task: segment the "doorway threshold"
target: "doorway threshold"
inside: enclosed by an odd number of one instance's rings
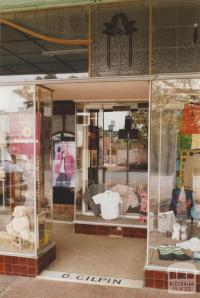
[[[75,283],[88,284],[93,285],[112,286],[116,287],[135,288],[143,288],[144,286],[144,281],[142,280],[136,280],[119,278],[115,278],[107,276],[100,276],[83,274],[75,273],[64,272],[45,270],[36,278],[40,279],[44,279],[46,280],[57,281]]]

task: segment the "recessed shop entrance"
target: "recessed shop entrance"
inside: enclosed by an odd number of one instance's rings
[[[54,90],[53,97],[54,102],[53,125],[53,164],[54,214],[53,234],[57,248],[57,258],[40,277],[48,278],[65,280],[76,278],[76,274],[81,274],[80,281],[91,281],[92,276],[96,277],[95,281],[107,277],[103,282],[116,278],[139,281],[134,286],[141,287],[143,278],[143,268],[145,264],[146,246],[146,234],[148,159],[148,106],[149,88],[148,81],[121,80],[111,81],[97,81],[93,80],[49,84],[44,86]],[[69,273],[74,275],[69,277]]]

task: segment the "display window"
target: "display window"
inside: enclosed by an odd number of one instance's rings
[[[133,224],[141,224],[146,223],[147,207],[147,183],[148,161],[148,103],[129,103],[125,104],[98,104],[94,105],[86,104],[77,104],[76,117],[77,117],[76,128],[76,161],[77,165],[76,176],[76,220],[116,223]]]
[[[47,94],[47,91],[38,86],[35,91],[35,86],[30,84],[25,85],[7,86],[1,86],[0,88],[2,99],[0,106],[0,207],[0,251],[3,253],[14,253],[31,255],[35,255],[39,249],[51,242],[51,165],[51,98],[51,94]]]
[[[155,266],[167,267],[173,263],[184,262],[193,264],[195,268],[200,269],[200,256],[199,258],[200,244],[199,236],[200,208],[200,145],[199,141],[200,133],[200,81],[197,79],[177,79],[175,80],[156,80],[152,82],[152,99],[150,112],[151,116],[150,139],[150,161],[149,184],[149,225],[148,248],[148,265]]]
[[[35,202],[34,167],[35,133],[34,124],[35,126],[34,103],[34,86],[28,85],[23,86],[2,86],[0,87],[3,100],[1,101],[0,141],[0,190],[1,194],[0,199],[1,204],[0,211],[0,249],[7,252],[11,251],[15,251],[33,252],[35,245],[35,237],[36,229],[34,220],[35,216]]]

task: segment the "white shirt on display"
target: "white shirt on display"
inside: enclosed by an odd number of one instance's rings
[[[95,203],[96,204],[100,204],[101,208],[101,212],[102,218],[107,219],[105,220],[110,220],[118,218],[120,214],[119,209],[119,204],[122,204],[122,200],[118,192],[113,192],[109,190],[108,190],[103,193],[98,194],[92,197]]]

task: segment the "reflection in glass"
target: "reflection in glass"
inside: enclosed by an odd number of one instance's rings
[[[36,187],[37,219],[37,248],[41,249],[51,243],[52,239],[52,166],[51,159],[52,145],[51,141],[52,131],[52,95],[51,90],[37,86],[36,91]]]
[[[153,82],[152,89],[151,121],[150,168],[149,203],[150,212],[149,215],[149,226],[150,232],[148,242],[149,254],[148,265],[168,266],[171,262],[185,260],[192,263],[192,248],[188,246],[185,251],[181,250],[181,256],[180,260],[175,254],[171,260],[168,256],[164,256],[162,245],[172,245],[172,249],[178,244],[181,248],[185,240],[192,241],[199,233],[196,222],[200,220],[199,211],[199,200],[200,196],[199,189],[200,165],[199,161],[200,145],[199,141],[200,131],[199,118],[200,120],[200,81],[195,79],[179,79],[175,80],[158,80]]]
[[[34,121],[34,88],[30,85],[22,86],[1,86],[0,89],[2,99],[0,103],[0,191],[0,249],[6,252],[13,251],[27,253],[33,252],[35,247],[35,227],[34,218],[35,210],[34,206],[35,202],[34,171],[34,142],[35,138]]]

